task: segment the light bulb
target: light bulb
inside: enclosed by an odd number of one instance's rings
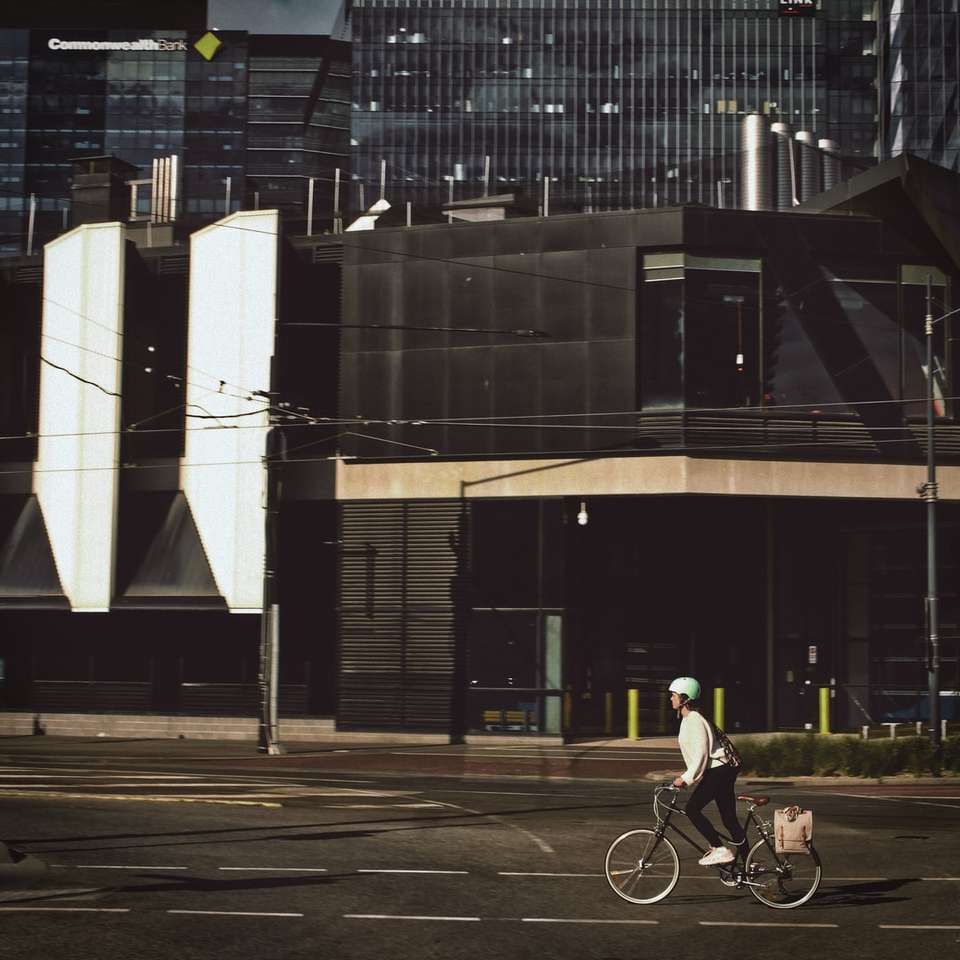
[[[585,501],[580,501],[580,509],[577,515],[577,521],[579,525],[584,526],[588,524],[588,516]]]

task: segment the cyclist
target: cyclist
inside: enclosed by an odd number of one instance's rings
[[[695,707],[701,691],[700,683],[692,677],[678,677],[668,687],[672,706],[680,719],[679,744],[687,769],[672,782],[679,788],[696,785],[685,807],[686,814],[711,847],[699,861],[702,866],[721,865],[735,861],[737,854],[723,844],[717,831],[703,813],[703,808],[711,801],[715,801],[733,844],[739,847],[746,841],[736,815],[735,782],[739,771],[725,762],[723,749],[716,741],[713,724],[704,718]]]

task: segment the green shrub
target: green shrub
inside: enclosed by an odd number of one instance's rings
[[[855,736],[820,736],[808,733],[776,735],[764,740],[743,737],[736,745],[744,761],[743,772],[759,776],[845,775],[876,778],[907,772],[920,776],[932,774],[938,776],[945,770],[960,773],[960,736],[946,738],[940,751],[934,751],[926,737],[903,737],[893,740],[885,738],[865,741]]]
[[[846,738],[842,739],[835,737],[816,738],[813,766],[814,774],[822,776],[834,775],[841,772],[844,768],[846,752],[845,743]]]
[[[960,736],[953,736],[945,739],[943,743],[943,765],[944,769],[960,774]]]

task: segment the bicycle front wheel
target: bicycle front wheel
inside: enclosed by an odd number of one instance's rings
[[[669,840],[648,829],[638,829],[623,834],[614,840],[607,851],[604,863],[604,872],[609,885],[618,896],[634,904],[653,904],[665,898],[673,889],[679,877],[679,859],[675,848]]]
[[[751,848],[745,863],[745,876],[755,897],[767,906],[776,909],[792,909],[809,901],[818,888],[821,878],[821,863],[815,849],[811,846],[808,854],[775,854],[768,842],[762,839]]]

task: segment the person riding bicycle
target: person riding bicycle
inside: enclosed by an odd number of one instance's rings
[[[692,677],[678,677],[668,687],[672,706],[681,720],[678,739],[686,770],[673,781],[674,786],[681,788],[696,785],[685,807],[686,815],[711,847],[699,861],[702,866],[714,866],[733,862],[738,855],[722,843],[720,835],[703,813],[703,808],[711,801],[715,801],[733,844],[739,847],[745,842],[741,826],[737,821],[735,787],[738,770],[725,762],[723,749],[716,741],[713,724],[701,715],[695,706],[701,691],[700,683]]]

